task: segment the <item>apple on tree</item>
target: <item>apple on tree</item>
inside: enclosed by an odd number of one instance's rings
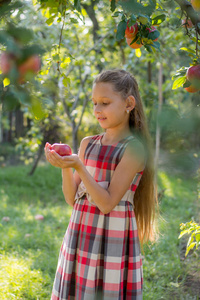
[[[130,27],[127,24],[127,27],[125,31],[125,36],[127,44],[132,48],[135,49],[141,48],[143,46],[143,42],[138,39],[137,40],[133,42],[133,41],[136,37],[138,32],[138,25],[136,22],[134,25]],[[157,31],[157,29],[156,28],[152,26],[151,28],[146,28],[147,31],[152,32]],[[156,41],[159,39],[157,38],[152,41]]]
[[[192,66],[188,68],[186,75],[186,79],[192,84],[188,87],[185,87],[185,90],[191,93],[192,93],[196,92],[200,90],[200,64],[199,64]]]
[[[186,28],[192,28],[193,26],[193,24],[191,20],[189,19],[184,19],[180,22],[182,22],[182,26],[184,26]]]
[[[1,56],[0,57],[0,68],[3,74],[7,76],[12,69],[12,68],[16,68],[19,74],[18,81],[21,85],[21,83],[25,83],[27,75],[31,76],[38,73],[41,67],[41,61],[38,55],[36,54],[29,56],[24,62],[20,63],[18,61],[17,57],[12,53],[6,52],[2,52]]]
[[[57,143],[53,143],[55,144],[51,145],[50,150],[54,150],[55,152],[61,156],[68,156],[72,154],[72,151],[69,145],[60,143],[61,144]]]
[[[137,34],[138,30],[138,23],[136,22],[135,24],[129,27],[127,22],[127,26],[125,32],[125,36],[127,44],[132,48],[135,49],[141,48],[143,44],[142,45],[139,41],[139,44],[137,39],[133,44],[132,42],[135,38]]]
[[[19,65],[18,69],[20,76],[19,81],[20,83],[24,83],[25,82],[25,78],[27,73],[36,74],[38,73],[41,67],[41,61],[38,55],[33,55],[29,57],[28,58],[28,59],[24,61],[21,65]]]
[[[190,93],[194,93],[198,91],[198,89],[191,85],[188,87],[184,87],[185,90]]]
[[[131,38],[133,39],[136,35],[138,31],[138,23],[136,23],[132,26],[129,27],[127,22],[127,26],[125,32],[125,37],[127,38]]]
[[[200,1],[198,0],[191,0],[191,3],[194,9],[198,12],[200,12]]]
[[[0,57],[0,68],[3,74],[7,75],[10,71],[13,66],[14,66],[15,62],[15,58],[14,54],[5,52],[2,52],[2,53]]]

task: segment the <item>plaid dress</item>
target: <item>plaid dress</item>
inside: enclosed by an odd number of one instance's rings
[[[109,214],[103,214],[97,207],[91,198],[82,182],[79,186],[76,196],[75,202],[70,221],[61,247],[51,300],[142,300],[142,286],[143,282],[141,254],[133,203],[134,193],[139,183],[143,172],[139,172],[133,179],[132,183],[127,191],[117,206]],[[114,171],[121,159],[128,142],[135,137],[130,136],[113,145],[101,145],[102,135],[98,135],[91,138],[85,152],[85,164],[88,171],[103,188],[108,188],[110,182]]]

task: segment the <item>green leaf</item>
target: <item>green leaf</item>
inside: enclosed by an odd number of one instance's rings
[[[159,50],[160,50],[160,43],[158,41],[154,41],[152,45],[151,46]]]
[[[183,86],[184,83],[186,79],[186,76],[182,76],[184,77],[179,77],[174,81],[172,86],[172,90],[176,89],[182,86]]]
[[[78,22],[78,20],[74,18],[71,17],[70,20],[72,23],[77,24]]]
[[[186,88],[190,86],[191,84],[191,82],[186,79],[186,80],[183,85],[183,88]],[[190,232],[190,229],[189,230]]]
[[[196,242],[193,242],[187,247],[185,255],[186,257],[191,249],[192,250],[195,246],[196,244]]]
[[[63,80],[63,84],[65,87],[69,87],[68,86],[70,83],[70,78],[69,77],[65,77]]]
[[[16,56],[20,55],[20,51],[19,47],[16,43],[13,37],[4,30],[1,30],[0,33],[0,44],[4,45],[5,46],[6,46],[8,51],[13,52],[17,55]]]
[[[18,86],[19,87],[13,86],[12,91],[15,96],[19,101],[19,102],[23,104],[28,105],[30,104],[30,95],[28,91],[25,88]]]
[[[150,45],[146,44],[144,46],[147,51],[151,53],[153,52],[153,51]]]
[[[9,3],[9,6],[8,4],[2,5],[0,7],[0,17],[3,16],[1,17],[5,17],[7,13],[8,14],[11,13],[16,10],[20,8],[21,6],[22,8],[24,4],[22,2],[18,1],[14,2],[16,3]]]
[[[121,0],[119,3],[122,7],[127,13],[132,13],[136,15],[141,14],[147,15],[150,16],[154,11],[156,7],[156,3],[150,0],[148,1],[149,5],[142,5],[142,4],[137,2],[137,0],[131,0],[125,1]]]
[[[179,49],[193,54],[196,54],[196,51],[185,47],[183,47]]]
[[[196,234],[196,241],[199,242],[200,242],[200,233]]]
[[[140,40],[138,40],[138,35],[136,35],[134,39],[131,41],[130,45],[131,45],[137,41],[137,44],[140,44]]]
[[[36,54],[39,55],[43,55],[45,53],[45,49],[41,46],[38,44],[34,44],[30,46],[28,46],[23,48],[22,53],[22,60],[26,60],[29,57]]]
[[[40,100],[35,97],[34,96],[31,100],[31,110],[34,115],[34,116],[36,120],[40,120],[44,118],[45,114],[42,106]]]
[[[132,14],[129,20],[129,21],[128,25],[131,26],[135,24],[137,20],[137,17],[133,14]]]
[[[11,91],[8,90],[3,97],[3,111],[11,111],[16,109],[20,107],[20,104],[18,99],[15,94]]]
[[[159,15],[153,18],[152,21],[152,25],[160,25],[164,20],[165,22],[166,16],[165,14],[160,14],[162,15]]]
[[[189,232],[188,228],[187,230],[183,230],[180,234],[178,238],[180,239],[182,236],[189,233]]]
[[[121,20],[123,21],[119,21],[121,22],[118,24],[116,36],[117,41],[119,41],[124,38],[125,34],[125,29],[126,31],[127,24],[125,20]]]
[[[117,11],[111,16],[113,17],[117,17],[121,15],[123,13],[121,11]]]
[[[3,83],[4,88],[5,87],[9,85],[10,85],[10,79],[8,78],[4,78]]]
[[[81,9],[80,0],[74,0],[74,6],[77,11],[81,12]]]
[[[33,30],[22,27],[16,27],[12,24],[9,24],[8,27],[7,31],[12,37],[18,41],[23,43],[27,43],[34,39],[34,34]]]
[[[152,32],[149,32],[147,38],[148,36],[148,39],[154,40],[158,38],[160,35],[159,31],[157,30],[156,30]]]
[[[138,14],[137,21],[144,25],[146,25],[151,22],[151,20],[149,16],[147,15],[142,14]]]
[[[53,23],[55,19],[55,16],[52,16],[46,20],[46,24],[49,26],[51,26]]]
[[[116,8],[116,0],[111,0],[111,4],[110,8],[112,12],[114,12]]]
[[[174,78],[185,76],[188,69],[189,68],[183,67],[181,68],[175,72],[177,73],[172,76],[172,80],[176,79]]]

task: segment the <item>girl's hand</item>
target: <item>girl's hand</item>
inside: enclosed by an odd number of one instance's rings
[[[47,143],[46,142],[45,148],[44,148],[47,161],[53,166],[58,167],[63,169],[66,168],[71,168],[78,169],[81,165],[82,163],[78,156],[79,155],[74,154],[67,156],[61,156],[54,151],[55,150],[50,150],[51,144]]]

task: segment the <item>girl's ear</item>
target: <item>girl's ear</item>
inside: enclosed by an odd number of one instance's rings
[[[129,112],[135,108],[136,102],[135,97],[133,95],[129,95],[131,96],[127,97],[126,102],[126,108]]]

